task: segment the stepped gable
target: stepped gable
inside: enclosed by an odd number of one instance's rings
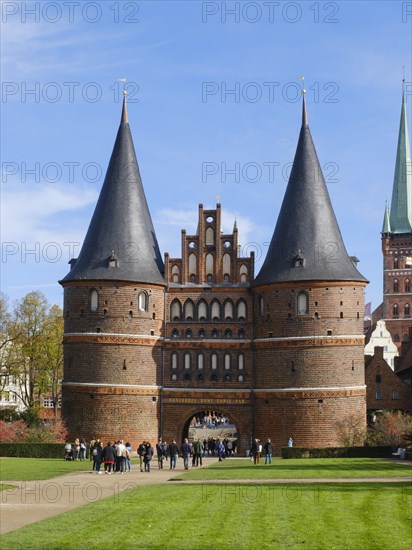
[[[349,281],[368,282],[358,270],[346,251],[330,199],[308,124],[305,96],[303,94],[302,125],[290,177],[278,219],[264,263],[254,282],[254,286],[293,281]]]
[[[124,95],[121,121],[102,189],[78,259],[71,261],[72,269],[60,283],[84,280],[115,281],[127,281],[143,283],[165,284],[163,277],[164,267],[144,191],[127,116],[126,99]]]

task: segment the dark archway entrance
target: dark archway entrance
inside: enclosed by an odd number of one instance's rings
[[[192,442],[200,440],[204,443],[206,456],[215,455],[215,448],[218,441],[223,441],[228,452],[228,455],[236,454],[238,447],[238,431],[234,420],[227,414],[222,411],[207,409],[205,410],[200,410],[192,414],[187,420],[184,425],[182,433],[182,439],[187,438]]]

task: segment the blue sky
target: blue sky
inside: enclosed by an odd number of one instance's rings
[[[198,203],[212,209],[219,194],[223,212],[223,230],[230,230],[237,218],[243,255],[255,249],[258,270],[275,227],[299,133],[301,116],[298,76],[305,76],[310,127],[347,250],[360,259],[359,270],[370,280],[365,297],[376,308],[382,297],[382,262],[380,238],[385,202],[391,196],[401,102],[402,66],[405,70],[409,127],[412,108],[411,48],[412,2],[208,2],[188,1],[82,2],[2,2],[2,148],[2,243],[1,288],[13,301],[34,289],[42,290],[51,302],[62,305],[62,290],[57,281],[67,274],[69,259],[80,250],[105,174],[120,119],[122,77],[127,77],[129,118],[142,177],[161,251],[179,256],[181,228],[195,232]]]

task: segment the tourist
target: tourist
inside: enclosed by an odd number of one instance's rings
[[[97,474],[101,474],[102,473],[100,469],[103,458],[102,459],[103,454],[103,450],[104,450],[101,442],[99,440],[95,445],[94,451],[96,451],[96,454],[94,454],[94,461],[95,469]]]
[[[84,438],[83,437],[80,441],[80,453],[79,455],[80,461],[85,461],[86,457],[86,442]]]
[[[204,448],[203,442],[199,439],[194,443],[193,448],[193,460],[192,465],[195,466],[202,466],[202,455]]]
[[[179,450],[175,440],[174,438],[172,442],[169,446],[170,467],[170,469],[174,469],[176,468],[176,464],[179,452]]]
[[[80,446],[80,442],[79,438],[76,438],[74,444],[74,460],[78,461],[79,460]]]
[[[123,474],[125,470],[126,459],[125,452],[126,448],[123,442],[123,440],[119,440],[116,447],[116,472],[121,472],[119,473]]]
[[[112,447],[111,442],[108,442],[106,447],[103,450],[102,459],[104,463],[104,470],[106,474],[111,474],[112,472],[112,468],[114,472],[115,458],[115,450],[113,446]]]
[[[219,440],[218,439],[217,449],[219,461],[222,461],[224,458],[225,460],[225,448],[224,443]]]
[[[185,438],[182,447],[182,454],[184,466],[184,469],[187,470],[189,469],[189,459],[191,455],[192,451],[191,445],[190,444],[187,438]]]
[[[147,442],[146,445],[144,459],[144,471],[150,473],[150,463],[154,453],[153,447],[151,446],[150,442]]]
[[[156,445],[156,449],[158,465],[158,469],[163,469],[163,462],[165,453],[164,452],[164,447],[162,442],[162,438],[159,438],[159,439]]]
[[[125,470],[126,472],[130,472],[131,470],[131,458],[132,448],[130,443],[128,442],[126,442],[125,449]]]
[[[251,460],[253,460],[254,464],[257,464],[258,450],[258,440],[256,439],[255,438],[252,442],[251,448],[250,450]]]
[[[144,440],[139,446],[137,450],[137,453],[139,457],[140,463],[140,471],[143,472],[144,454],[145,456],[146,450],[146,443]]]
[[[265,454],[265,464],[272,464],[273,446],[271,439],[268,439],[264,446]]]
[[[288,441],[288,447],[293,447],[293,440],[291,436]]]

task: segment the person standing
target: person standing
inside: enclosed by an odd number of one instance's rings
[[[257,464],[258,450],[258,440],[256,439],[255,438],[252,442],[250,453],[253,459],[254,464]]]
[[[273,446],[271,439],[268,439],[264,446],[265,452],[265,464],[272,464]]]
[[[125,470],[126,472],[130,472],[131,470],[131,458],[132,448],[130,443],[128,441],[125,445]]]
[[[116,461],[116,471],[120,471],[121,474],[123,474],[125,470],[126,458],[125,454],[126,448],[123,442],[123,440],[119,440],[117,444],[116,451],[116,458],[118,461],[118,465]]]
[[[194,449],[193,447],[194,453],[194,466],[202,466],[202,456],[204,448],[203,442],[199,439],[194,443]]]
[[[95,445],[95,449],[96,453],[94,456],[95,469],[97,474],[101,474],[101,465],[103,458],[103,450],[104,450],[101,442],[99,440]]]
[[[79,438],[76,438],[74,444],[74,460],[78,461],[79,460],[80,446],[80,442]]]
[[[288,447],[293,447],[293,440],[291,436],[288,441]]]
[[[115,456],[115,450],[113,446],[112,447],[111,442],[108,442],[106,447],[103,450],[102,459],[104,463],[104,470],[106,474],[111,474],[112,472],[112,467],[114,472]]]
[[[170,469],[174,469],[176,468],[176,464],[179,452],[178,446],[177,445],[175,440],[174,438],[171,444],[169,444],[169,451],[170,465]]]
[[[218,440],[217,449],[219,461],[222,461],[225,457],[225,447],[223,441]]]
[[[185,438],[182,447],[182,454],[185,471],[189,469],[189,461],[192,450],[191,446],[187,438]]]
[[[84,438],[83,437],[80,441],[80,457],[79,455],[80,461],[85,461],[86,457],[86,442]]]
[[[146,443],[146,448],[144,458],[144,464],[145,472],[151,473],[150,472],[150,465],[154,452],[153,448],[149,442]]]

